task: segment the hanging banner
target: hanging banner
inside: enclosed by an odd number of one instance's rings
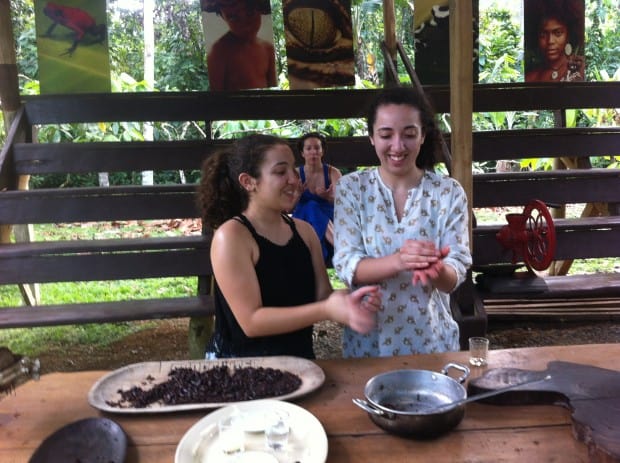
[[[524,0],[524,60],[525,82],[585,81],[585,59],[584,55],[585,45],[585,0]]]
[[[202,22],[207,53],[207,69],[210,90],[217,91],[223,90],[230,91],[271,87],[277,86],[272,16],[269,0],[201,0]]]
[[[448,85],[450,81],[450,48],[449,25],[449,0],[414,0],[414,31],[415,53],[414,67],[419,80],[423,85]],[[473,71],[473,82],[478,83],[479,59],[478,41],[479,29],[479,0],[472,0],[472,7],[473,22],[472,26],[473,44],[473,55],[472,59]]]
[[[283,0],[283,12],[289,84],[291,89],[303,89],[355,85],[355,66],[352,35],[351,6],[349,0]]]
[[[39,68],[40,94],[107,92],[111,92],[109,54],[107,31],[106,0],[61,0],[57,3],[43,0],[35,0],[35,15]]]

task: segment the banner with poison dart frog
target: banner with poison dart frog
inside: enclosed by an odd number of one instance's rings
[[[107,29],[106,0],[58,0],[54,1],[42,0],[35,0],[35,16],[39,65],[40,94],[63,93],[98,93],[111,91],[109,53]]]

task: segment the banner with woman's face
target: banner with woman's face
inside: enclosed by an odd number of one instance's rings
[[[525,82],[532,82],[585,81],[585,45],[584,40],[585,32],[585,0],[524,0],[524,60]]]

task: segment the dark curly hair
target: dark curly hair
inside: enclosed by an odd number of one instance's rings
[[[524,33],[526,38],[527,44],[531,44],[534,50],[528,51],[535,56],[529,56],[525,58],[536,63],[543,59],[538,56],[538,35],[543,23],[550,19],[555,19],[563,24],[567,27],[569,43],[573,46],[573,49],[580,48],[583,55],[583,45],[585,25],[584,23],[585,11],[584,0],[524,0],[524,12],[526,19],[524,23]]]
[[[425,140],[420,149],[419,155],[416,160],[416,166],[422,169],[433,170],[435,166],[441,158],[441,135],[436,120],[436,115],[434,110],[428,102],[425,96],[412,87],[399,86],[385,88],[370,105],[367,110],[367,128],[369,136],[373,135],[378,109],[382,106],[393,104],[410,106],[419,110],[422,124],[422,130],[425,136]]]
[[[249,10],[255,10],[263,15],[267,15],[271,14],[271,5],[269,0],[201,0],[201,10],[210,13],[216,12],[215,13],[221,16],[221,9],[223,5],[237,1],[243,1]]]
[[[285,140],[271,135],[253,134],[237,140],[234,144],[209,156],[202,164],[201,180],[197,190],[197,201],[202,215],[203,225],[215,229],[231,218],[240,214],[247,208],[249,200],[248,192],[242,187],[239,181],[239,175],[244,172],[256,179],[260,179],[260,169],[266,153],[270,148],[282,144],[289,146]]]
[[[310,138],[315,138],[319,140],[322,148],[323,154],[325,154],[327,150],[327,142],[325,136],[318,132],[310,132],[306,133],[300,137],[297,143],[297,148],[300,154],[303,152],[304,145],[306,140]]]

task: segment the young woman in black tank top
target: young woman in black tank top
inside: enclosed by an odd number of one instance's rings
[[[312,358],[312,325],[320,320],[330,320],[344,324],[360,332],[367,332],[374,327],[376,311],[380,304],[380,293],[377,286],[367,286],[351,293],[345,290],[332,291],[324,264],[320,242],[312,226],[306,222],[291,218],[281,212],[292,210],[299,196],[299,179],[295,172],[293,152],[284,140],[269,135],[252,135],[237,141],[231,148],[208,157],[203,166],[201,183],[198,192],[204,224],[214,230],[211,252],[211,261],[215,278],[216,325],[214,334],[207,348],[207,354],[217,357],[292,355]]]

